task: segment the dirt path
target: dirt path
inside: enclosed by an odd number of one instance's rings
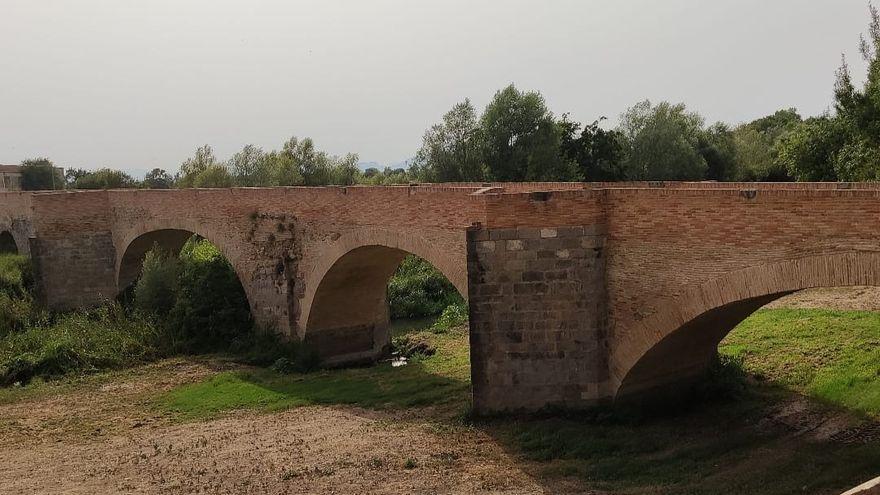
[[[212,422],[178,424],[149,407],[150,397],[179,384],[195,381],[228,366],[218,362],[174,360],[136,370],[102,384],[93,384],[67,392],[0,406],[0,494],[40,493],[75,494],[114,493],[158,494],[163,493],[261,494],[300,493],[355,494],[372,493],[487,493],[508,494],[581,493],[576,485],[556,485],[549,487],[534,478],[491,437],[481,431],[432,423],[430,412],[384,413],[344,407],[306,407],[275,414],[240,412]]]

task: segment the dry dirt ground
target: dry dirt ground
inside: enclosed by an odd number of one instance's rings
[[[77,494],[116,493],[156,494],[161,493],[261,494],[300,493],[354,494],[379,493],[490,493],[505,494],[582,493],[574,483],[549,486],[527,474],[527,467],[512,458],[494,439],[480,431],[431,423],[429,411],[411,411],[399,414],[346,407],[302,407],[273,415],[241,411],[215,421],[179,424],[149,408],[150,398],[175,386],[204,378],[224,367],[223,363],[179,359],[141,368],[111,378],[75,386],[75,392],[48,392],[46,396],[0,405],[0,494],[40,493]],[[407,469],[409,459],[415,461],[415,467]]]
[[[214,421],[182,423],[159,413],[150,401],[159,394],[179,385],[197,381],[232,366],[216,360],[176,359],[71,385],[49,386],[37,394],[0,405],[0,494],[92,494],[115,493],[156,494],[200,493],[225,494],[325,493],[330,494],[430,493],[434,494],[473,493],[516,494],[561,493],[585,493],[575,480],[548,481],[536,475],[539,469],[505,451],[498,441],[481,431],[464,427],[451,427],[431,422],[432,415],[427,411],[380,412],[348,407],[306,407],[273,414],[240,411]],[[880,289],[811,290],[776,302],[775,307],[812,307],[880,310]]]

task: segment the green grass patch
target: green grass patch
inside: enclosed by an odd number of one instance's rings
[[[404,367],[393,368],[390,363],[383,363],[373,367],[341,370],[328,370],[310,374],[282,374],[266,369],[259,369],[221,373],[205,381],[176,389],[160,397],[157,402],[160,407],[178,414],[185,419],[199,419],[215,417],[225,412],[238,409],[254,409],[272,411],[313,404],[344,404],[372,408],[400,408],[424,406],[446,406],[450,412],[457,413],[468,403],[470,390],[469,375],[469,353],[465,329],[459,329],[445,335],[429,335],[438,352],[432,357],[414,360]]]
[[[567,419],[537,420],[498,426],[499,435],[528,459],[541,462],[544,476],[573,476],[586,480],[589,488],[619,494],[762,495],[800,493],[837,493],[873,476],[880,459],[880,445],[821,443],[795,438],[784,432],[763,432],[754,426],[764,411],[756,401],[707,405],[684,415],[639,422],[587,419],[583,420]]]
[[[767,420],[779,403],[804,393],[821,400],[829,409],[842,408],[870,415],[877,415],[880,314],[814,310],[761,310],[739,327],[721,345],[721,368],[715,379],[716,387],[742,387],[734,394],[715,394],[715,399],[692,406],[675,415],[645,414],[628,418],[603,411],[555,418],[499,419],[473,425],[498,439],[511,452],[529,461],[536,478],[578,477],[589,489],[619,494],[728,495],[836,494],[876,475],[880,454],[879,442],[853,443],[815,440]],[[433,406],[435,410],[460,412],[466,408],[470,397],[467,330],[459,328],[447,333],[421,332],[410,337],[429,340],[437,353],[400,369],[384,364],[370,368],[325,371],[308,375],[284,375],[263,369],[223,373],[204,382],[182,387],[160,397],[158,406],[188,420],[211,418],[238,409],[269,411],[313,404],[344,404],[381,409]],[[451,413],[436,420],[451,425]],[[749,381],[743,371],[760,379]]]
[[[880,313],[857,311],[841,311],[806,309],[774,309],[759,311],[745,321],[726,338],[719,349],[720,353],[741,359],[745,370],[763,380],[818,399],[831,404],[880,418]]]

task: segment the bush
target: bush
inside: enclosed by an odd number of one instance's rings
[[[184,245],[179,257],[174,257],[155,248],[148,253],[145,259],[141,276],[135,288],[135,306],[139,313],[150,317],[164,328],[173,348],[180,352],[190,353],[227,350],[233,341],[246,334],[253,333],[250,310],[244,290],[229,261],[224,258],[217,247],[205,240],[194,237]]]
[[[431,330],[437,333],[441,333],[462,325],[467,324],[469,316],[467,304],[461,303],[453,304],[445,308],[439,317],[432,326]]]
[[[44,326],[31,326],[21,332],[10,334],[0,340],[0,385],[8,385],[18,382],[26,383],[36,376],[54,377],[73,372],[88,372],[125,366],[158,358],[163,355],[162,335],[155,325],[143,319],[129,317],[121,306],[115,304],[90,312],[79,312],[61,317],[55,324]]]
[[[172,256],[155,246],[151,251],[147,253],[143,262],[141,275],[134,288],[134,307],[144,315],[168,315],[175,305],[177,297],[178,281],[180,270],[180,264],[176,256]]]
[[[404,260],[389,283],[388,296],[392,318],[414,318],[440,315],[448,306],[463,303],[463,299],[454,286],[435,268],[427,262],[415,256],[408,256]]]
[[[402,357],[410,359],[415,359],[433,356],[436,352],[436,349],[426,334],[417,334],[413,335],[408,335],[395,338],[392,342],[392,352]]]
[[[41,319],[41,313],[34,303],[32,293],[33,281],[30,261],[24,256],[13,254],[1,254],[0,259],[0,338],[16,331],[21,331],[31,324]]]
[[[33,280],[30,262],[27,257],[16,254],[0,254],[0,292],[11,297],[22,297],[29,294],[33,285]]]
[[[320,359],[318,355],[312,348],[299,342],[286,341],[282,336],[268,330],[256,331],[245,333],[234,340],[228,350],[241,361],[247,364],[262,366],[271,366],[272,369],[281,373],[306,373],[318,369],[320,365]]]

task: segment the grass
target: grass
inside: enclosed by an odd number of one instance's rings
[[[92,312],[83,312],[66,315],[54,322],[38,326],[31,326],[22,331],[11,333],[0,339],[0,385],[10,385],[28,382],[35,377],[56,378],[69,373],[86,373],[104,369],[113,369],[145,362],[161,356],[157,343],[160,333],[154,326],[145,321],[128,318],[119,306],[108,306]]]
[[[743,362],[746,371],[762,380],[834,405],[880,419],[880,313],[860,311],[839,311],[808,309],[775,309],[758,311],[727,337],[718,350],[723,354],[738,358]]]
[[[802,393],[823,401],[823,408],[839,409],[877,417],[876,392],[880,386],[878,346],[880,315],[871,313],[812,310],[761,310],[735,330],[720,347],[729,367],[740,363],[745,370],[759,379],[743,384],[744,392],[699,403],[671,417],[658,414],[629,417],[598,411],[586,414],[551,418],[500,419],[474,424],[525,461],[536,479],[580,478],[588,488],[617,494],[768,495],[796,493],[835,494],[875,475],[880,461],[880,443],[849,443],[813,440],[767,421],[775,406]],[[325,371],[309,375],[283,375],[262,369],[222,373],[201,383],[181,387],[160,397],[158,407],[175,412],[182,420],[199,420],[217,417],[237,409],[254,409],[268,412],[305,405],[341,404],[380,409],[392,409],[431,406],[424,414],[440,414],[440,422],[450,423],[453,413],[467,409],[469,392],[469,361],[466,329],[458,328],[447,333],[420,333],[435,345],[438,353],[398,369],[385,364],[370,368]],[[723,369],[724,380],[742,380],[740,370]]]
[[[755,401],[741,403],[715,404],[714,408],[700,408],[674,418],[661,418],[643,422],[560,419],[534,420],[496,427],[500,437],[528,459],[539,462],[541,476],[573,476],[585,480],[590,488],[618,494],[680,494],[703,495],[739,494],[762,495],[800,493],[820,494],[840,493],[844,489],[874,476],[880,459],[880,444],[837,444],[796,438],[784,431],[767,432],[755,427],[764,410]]]
[[[451,413],[460,413],[469,401],[469,356],[465,329],[460,328],[447,334],[431,336],[438,353],[433,357],[413,360],[406,367],[394,368],[388,362],[373,367],[341,370],[329,370],[308,374],[282,374],[263,368],[221,373],[205,381],[176,389],[160,397],[157,404],[162,408],[171,411],[188,420],[212,418],[231,410],[247,408],[274,411],[300,406],[319,404],[343,404],[380,409],[426,406],[439,406]]]

